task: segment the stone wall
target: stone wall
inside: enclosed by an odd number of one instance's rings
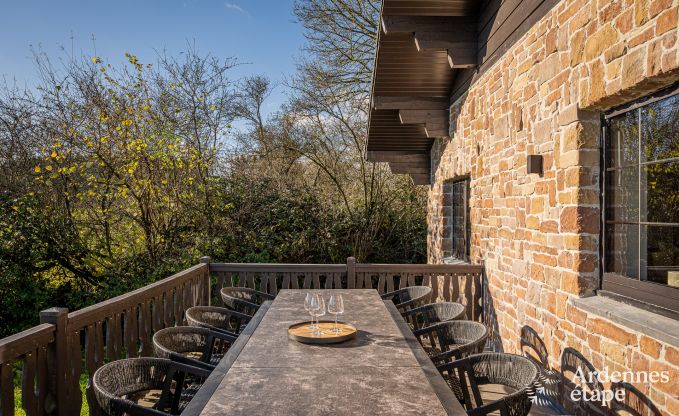
[[[437,141],[432,149],[433,184],[429,194],[429,262],[440,263],[449,249],[444,191],[445,181],[464,175],[471,176],[471,262],[486,265],[491,304],[504,351],[519,352],[521,328],[532,327],[545,343],[551,369],[559,370],[563,351],[569,348],[578,352],[596,368],[625,369],[670,369],[676,377],[671,383],[634,385],[662,411],[679,415],[679,350],[574,307],[568,300],[593,294],[598,285],[599,215],[599,149],[601,112],[667,86],[679,80],[677,29],[679,0],[563,0],[539,21],[496,62],[474,81],[468,92],[451,106],[451,137]],[[526,174],[526,155],[542,154],[544,174]]]

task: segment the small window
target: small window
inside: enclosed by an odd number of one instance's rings
[[[446,183],[445,189],[447,204],[449,209],[450,221],[447,226],[448,232],[448,236],[451,245],[448,257],[460,261],[469,262],[469,256],[470,227],[469,212],[469,178],[453,181]]]
[[[679,311],[679,95],[673,95],[641,104],[628,111],[608,116],[605,124],[604,175],[604,234],[603,289],[675,311]]]

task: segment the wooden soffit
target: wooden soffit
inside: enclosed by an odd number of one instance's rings
[[[447,136],[449,128],[449,102],[457,71],[462,68],[471,68],[476,65],[477,53],[477,35],[476,24],[479,0],[383,0],[380,15],[380,26],[373,75],[370,116],[368,134],[368,160],[389,162],[392,172],[410,174],[416,184],[428,184],[430,175],[429,151],[435,138]]]

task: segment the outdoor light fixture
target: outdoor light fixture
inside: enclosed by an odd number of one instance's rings
[[[537,174],[541,176],[543,173],[543,155],[527,155],[527,174]]]

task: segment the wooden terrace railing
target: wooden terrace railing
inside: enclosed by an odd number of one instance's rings
[[[153,355],[152,335],[161,328],[185,324],[184,312],[191,306],[215,304],[220,305],[219,290],[227,286],[246,286],[276,295],[283,288],[319,289],[323,288],[376,289],[380,293],[415,285],[431,286],[436,301],[458,301],[467,307],[467,319],[483,321],[483,267],[471,265],[357,264],[352,257],[344,264],[266,264],[210,263],[209,258],[203,258],[199,264],[160,281],[109,300],[70,313],[66,308],[51,308],[40,313],[41,325],[0,340],[0,416],[15,416],[15,389],[21,393],[21,406],[28,416],[56,415],[61,416],[79,415],[82,407],[81,374],[89,379],[85,393],[91,415],[100,415],[89,381],[96,370],[103,364],[122,358]]]

